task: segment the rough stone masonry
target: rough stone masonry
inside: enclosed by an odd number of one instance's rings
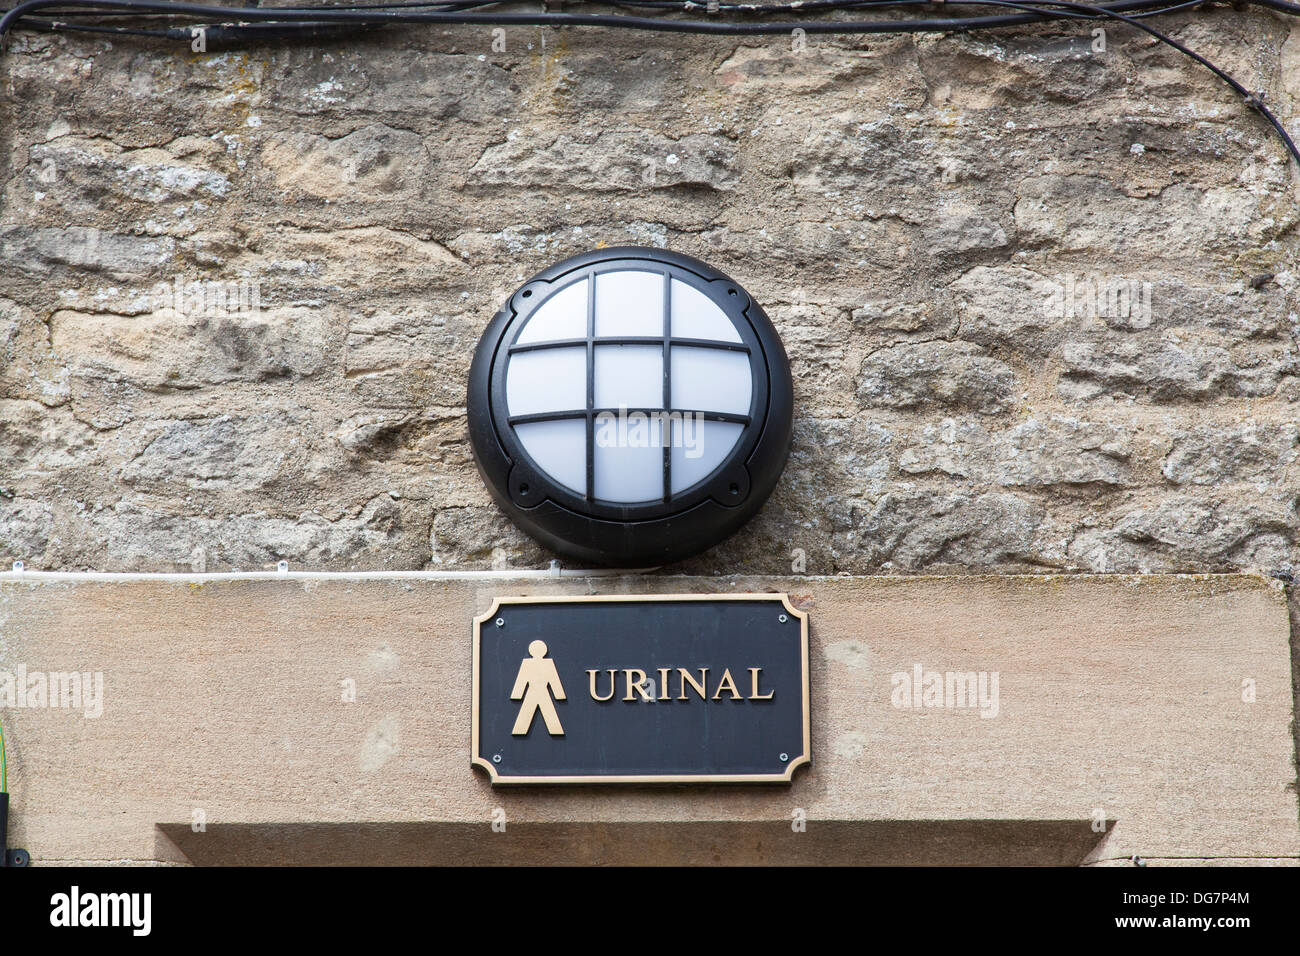
[[[1300,378],[1296,172],[1264,122],[1209,73],[1131,28],[1082,23],[958,36],[733,39],[526,28],[404,27],[333,40],[192,53],[185,46],[18,33],[0,60],[0,559],[33,568],[124,571],[310,569],[545,567],[551,557],[498,514],[474,470],[465,430],[465,382],[472,350],[483,327],[518,281],[556,260],[599,245],[648,244],[699,256],[739,279],[772,315],[794,364],[797,436],[785,476],[760,516],[730,541],[677,569],[699,573],[1007,571],[1290,571],[1297,566]],[[1300,110],[1300,25],[1273,13],[1221,9],[1173,15],[1166,28],[1264,95],[1285,123]]]

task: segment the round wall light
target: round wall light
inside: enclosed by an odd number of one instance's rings
[[[581,254],[542,271],[516,290],[482,335],[472,363],[468,392],[469,431],[476,462],[495,500],[516,524],[553,550],[588,562],[627,567],[660,565],[703,551],[735,531],[761,507],[776,483],[787,459],[792,427],[792,383],[787,357],[770,320],[739,284],[696,259],[655,249],[625,246]]]

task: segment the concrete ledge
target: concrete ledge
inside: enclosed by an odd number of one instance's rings
[[[504,833],[492,833],[478,823],[220,824],[196,834],[188,823],[160,825],[160,830],[196,865],[415,865],[469,861],[491,865],[526,865],[543,860],[552,865],[955,865],[1078,865],[1101,840],[1087,821],[820,821],[801,834],[785,822],[527,823],[508,825]]]
[[[1287,609],[1280,585],[1251,576],[850,578],[526,577],[467,575],[51,576],[0,574],[0,671],[103,673],[103,716],[50,707],[0,709],[10,744],[11,843],[31,849],[35,861],[144,860],[206,864],[397,862],[1072,863],[1128,860],[1295,860],[1299,857]],[[498,595],[716,591],[784,591],[811,615],[814,762],[787,787],[493,788],[469,764],[470,620]],[[898,707],[892,676],[922,670],[998,673],[997,716],[981,717],[978,708]],[[340,681],[356,681],[357,702],[343,702]],[[490,830],[496,808],[505,812],[506,833]],[[797,810],[807,819],[806,833],[790,829]],[[1244,680],[1254,681],[1254,701],[1242,700]],[[189,828],[201,811],[206,831]]]

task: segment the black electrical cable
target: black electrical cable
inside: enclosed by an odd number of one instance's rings
[[[117,35],[131,35],[186,42],[193,40],[192,28],[141,29],[102,25],[99,20],[125,18],[174,21],[178,15],[170,13],[144,13],[127,10],[59,10],[60,20],[23,19],[22,26],[41,32],[78,32]],[[335,40],[351,36],[352,25],[313,23],[246,23],[237,25],[205,26],[205,39],[209,47],[218,48],[253,42],[276,42],[282,40]],[[785,12],[800,14],[813,10],[834,10],[887,9],[908,6],[928,6],[933,0],[807,0],[803,2],[758,5],[751,3],[720,3],[719,10],[740,14],[768,15]],[[426,0],[404,0],[369,4],[329,5],[335,9],[359,10],[422,7],[446,11],[492,7],[511,0],[459,0],[453,3],[431,3]],[[595,0],[595,5],[637,9],[650,8],[672,12],[689,12],[705,8],[696,0]],[[1210,6],[1223,0],[1192,0],[1166,5],[1164,0],[1142,0],[1141,5],[1129,8],[1133,18],[1155,17],[1196,6]],[[1106,19],[1078,12],[1072,16],[1083,19]],[[361,28],[372,30],[383,29],[388,24],[372,24]],[[298,11],[312,8],[274,8]],[[82,22],[83,18],[96,21],[93,25]],[[1036,10],[1032,5],[1022,5],[1027,9]]]
[[[5,742],[2,723],[0,726],[0,868],[8,865],[7,833],[9,798],[7,775],[7,762]]]
[[[48,20],[26,19],[23,23],[24,28],[47,32],[82,32],[115,35],[130,35],[169,39],[179,39],[178,30],[154,30],[139,28],[118,27],[104,24],[82,24]]]
[[[721,12],[766,15],[777,13],[799,14],[817,10],[837,11],[899,7],[935,8],[937,0],[811,0],[764,4],[720,0],[713,8],[698,0],[568,0],[571,6],[610,6],[657,9],[690,14],[697,13],[717,14]],[[224,7],[224,11],[243,13],[252,10],[269,14],[295,15],[323,10],[359,13],[370,12],[444,12],[507,5],[518,0],[385,0],[385,2],[363,3],[290,4],[259,7]],[[134,4],[124,4],[124,9],[84,10],[77,14],[89,16],[184,16],[184,12],[160,12],[136,10]],[[60,0],[59,6],[103,7],[99,0]],[[182,0],[165,0],[164,6],[182,7]],[[1155,0],[1143,0],[1136,5],[1152,5]],[[73,15],[77,11],[67,10],[62,15]],[[1227,0],[1206,0],[1206,2],[1227,2]],[[962,0],[952,0],[952,5],[958,5]]]
[[[932,9],[943,2],[950,6],[961,6],[966,0],[798,0],[786,3],[717,2],[713,7],[699,0],[595,0],[595,5],[662,9],[686,13],[706,11],[711,14],[723,12],[766,16],[779,13],[800,15],[813,11],[843,11],[911,6]],[[451,8],[498,5],[509,0],[481,0],[457,3],[419,2],[415,0],[392,0],[392,2],[334,4],[324,5],[330,9],[367,10],[382,10],[431,7]],[[1193,0],[1180,6],[1226,2],[1228,0]],[[263,8],[268,9],[304,9],[300,8]],[[1113,4],[1100,6],[1119,6]]]
[[[1252,92],[1225,71],[1207,59],[1159,30],[1122,13],[1087,4],[1078,3],[1071,0],[1040,0],[1046,5],[1072,11],[1077,10],[1100,14],[1127,23],[1144,31],[1163,43],[1175,49],[1211,71],[1243,97],[1244,101],[1262,115],[1272,126],[1281,138],[1292,157],[1300,164],[1300,151],[1282,123],[1263,102],[1259,94]],[[964,4],[1013,8],[1024,8],[1023,4],[1009,0],[962,0]]]
[[[933,8],[937,0],[810,0],[803,2],[757,5],[750,3],[720,3],[716,11],[732,14],[760,16],[779,14],[801,15],[813,11],[856,11],[912,7]],[[309,13],[319,10],[386,11],[429,8],[428,12],[450,12],[499,6],[512,0],[462,0],[462,2],[398,2],[297,7],[270,7],[262,9],[293,15]],[[681,13],[697,13],[707,8],[694,0],[577,0],[583,5],[656,10]],[[1131,10],[1133,16],[1155,16],[1192,6],[1214,6],[1227,0],[1189,0],[1171,5],[1165,0],[1137,0],[1131,3],[1099,5],[1115,9]],[[59,10],[61,17],[111,18],[118,17],[157,18],[176,18],[185,14],[116,10]],[[1023,8],[1034,13],[1040,19],[1067,19],[1062,14],[1041,10],[1034,4],[1023,4]],[[950,6],[962,6],[967,0],[951,0]]]
[[[27,867],[31,857],[25,849],[8,849],[8,816],[10,796],[8,788],[6,747],[2,724],[0,724],[0,867]]]
[[[86,9],[59,11],[61,20],[23,18],[22,25],[26,28],[44,32],[81,32],[114,35],[132,35],[189,42],[193,37],[191,28],[174,27],[155,30],[70,22],[70,18],[102,19],[127,17],[170,20],[182,15],[170,13]],[[282,22],[206,26],[206,41],[213,46],[252,41],[275,41],[285,39],[336,39],[354,28],[346,24],[311,22]],[[807,0],[803,2],[775,4],[719,3],[717,10],[744,14],[767,15],[786,12],[800,14],[815,10],[857,10],[929,5],[934,0]],[[459,0],[453,3],[438,3],[425,0],[403,0],[399,2],[329,5],[329,9],[356,10],[410,8],[435,8],[441,12],[496,6],[510,0]],[[597,0],[598,5],[637,8],[651,8],[676,12],[689,12],[706,8],[696,0]],[[1221,0],[1188,0],[1170,5],[1161,5],[1161,0],[1142,0],[1136,4],[1127,5],[1133,18],[1153,17],[1197,6],[1213,4]],[[321,7],[274,7],[277,12],[301,13]],[[1100,15],[1075,12],[1067,18],[1106,19]],[[1034,5],[1022,4],[1018,8],[1040,13]],[[368,24],[362,28],[379,29],[388,24]],[[1049,19],[1065,18],[1064,14],[1052,14]]]
[[[23,18],[22,24],[25,28],[46,32],[69,31],[130,34],[188,41],[192,36],[188,28],[176,27],[160,30],[133,29],[69,23],[70,20],[135,18],[173,20],[179,15],[171,13],[143,13],[130,10],[59,10],[59,20]],[[291,38],[300,33],[304,37],[321,35],[326,24],[318,23],[249,23],[206,27],[210,41],[218,37],[222,43],[244,39]],[[1130,15],[1136,18],[1158,16],[1196,6],[1213,4],[1219,0],[1191,0],[1170,4],[1165,0],[1140,0],[1140,4],[1130,6]],[[816,0],[818,8],[838,10],[926,5],[931,0]],[[457,4],[399,3],[348,5],[348,10],[387,7],[436,7],[441,11],[497,6],[503,0],[466,0]],[[677,12],[700,8],[694,0],[598,0],[599,5],[650,7]],[[807,4],[778,4],[756,8],[753,4],[723,5],[720,9],[744,13],[803,12],[813,6],[811,2]],[[1106,17],[1079,13],[1068,18],[1101,19]],[[274,8],[299,13],[312,8]],[[1021,4],[1020,8],[1039,12],[1033,4]],[[337,30],[345,30],[348,24],[335,24]],[[1051,19],[1067,18],[1059,13],[1051,15]],[[371,29],[381,28],[386,24],[370,24]],[[345,9],[332,4],[330,9]]]
[[[209,30],[207,40],[213,47],[222,43],[236,42],[322,39],[334,40],[353,37],[360,31],[378,29],[383,27],[332,23],[315,23],[305,22],[291,25],[273,23],[247,24],[233,28],[214,27]],[[110,25],[24,19],[23,27],[51,33],[74,32],[107,35],[128,35],[167,40],[190,42],[194,37],[189,29],[177,27],[161,29],[130,28]]]
[[[37,9],[60,8],[61,16],[229,16],[234,22],[316,20],[358,22],[605,26],[656,31],[771,35],[799,28],[832,33],[947,32],[1070,18],[1061,11],[1046,8],[1065,4],[1041,3],[1005,4],[1027,12],[1022,15],[882,21],[846,20],[756,24],[694,19],[671,20],[620,15],[552,12],[474,14],[462,11],[501,4],[502,0],[465,0],[455,3],[418,3],[336,4],[276,7],[229,7],[157,0],[27,0],[0,16],[0,36],[9,31],[17,20]],[[841,10],[911,6],[921,7],[979,5],[975,0],[950,0],[936,4],[935,0],[810,0],[806,3],[719,5],[718,10],[765,15],[774,12],[800,13],[813,9]],[[1112,4],[1075,5],[1101,18],[1128,11],[1165,8],[1163,0],[1123,0]],[[609,5],[644,6],[683,12],[704,10],[705,6],[693,0],[609,0]],[[1300,12],[1300,5],[1279,0],[1241,0],[1245,3],[1290,12]]]
[[[664,32],[722,35],[781,35],[800,28],[806,33],[872,34],[926,32],[956,32],[1041,22],[1052,19],[1067,19],[1061,12],[1044,9],[1029,13],[960,18],[933,18],[906,20],[815,20],[753,23],[706,19],[674,19],[608,14],[540,12],[514,13],[482,13],[436,10],[380,10],[365,12],[335,6],[238,8],[158,0],[26,0],[0,17],[0,37],[4,37],[23,16],[51,8],[120,10],[215,18],[236,23],[276,21],[292,22],[306,20],[368,24],[387,23],[426,23],[513,26],[589,26]],[[1096,10],[1125,10],[1160,6],[1159,0],[1124,0]]]
[[[949,0],[944,7],[984,6],[1021,11],[1015,14],[917,19],[862,19],[741,22],[734,20],[632,16],[624,14],[557,13],[548,11],[522,13],[472,12],[495,0],[463,0],[454,8],[437,4],[373,5],[365,8],[329,5],[240,8],[159,0],[26,0],[0,16],[0,48],[15,25],[40,9],[93,16],[97,13],[216,18],[234,21],[213,26],[230,38],[268,31],[252,29],[273,24],[298,32],[332,23],[369,27],[398,23],[429,23],[506,26],[580,26],[719,35],[770,35],[794,33],[885,34],[929,32],[963,32],[1064,19],[1108,19],[1135,26],[1213,72],[1268,121],[1299,164],[1300,152],[1279,119],[1263,104],[1262,99],[1212,62],[1161,31],[1142,22],[1142,17],[1182,8],[1184,3],[1170,7],[1159,0],[1127,0],[1101,5],[1055,0],[1021,3],[1014,0]],[[913,6],[917,3],[877,0],[809,0],[825,9],[853,9]],[[1283,0],[1242,0],[1248,4],[1289,13],[1300,13],[1300,5]],[[42,21],[39,26],[54,29],[70,28],[62,21]],[[186,36],[185,27],[146,35]],[[757,5],[744,5],[756,7],[746,13],[766,11]]]

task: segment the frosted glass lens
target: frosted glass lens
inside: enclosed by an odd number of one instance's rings
[[[731,320],[716,304],[700,291],[674,278],[671,282],[671,299],[670,303],[671,333],[674,337],[709,339],[739,343],[743,340]]]
[[[594,403],[596,408],[661,408],[663,404],[663,346],[635,346],[595,345]]]
[[[514,427],[519,441],[536,466],[548,475],[552,480],[579,495],[586,495],[586,419],[566,419],[520,424]]]
[[[508,414],[512,416],[567,410],[584,410],[586,406],[586,347],[539,350],[514,354],[510,358],[506,376],[506,397]]]
[[[745,353],[718,349],[708,349],[673,346],[671,350],[671,377],[672,407],[676,409],[748,414],[750,410],[752,384],[749,358]]]
[[[701,421],[693,416],[685,416],[681,419],[673,421],[671,433],[671,493],[675,495],[709,476],[723,461],[739,441],[743,431],[742,424],[729,422]]]
[[[663,274],[630,270],[597,274],[594,329],[597,337],[620,336],[662,336],[664,331],[663,300]]]
[[[595,498],[624,504],[661,500],[663,496],[663,459],[660,420],[646,415],[631,413],[622,417],[616,415],[600,416],[595,423],[594,442],[594,466]]]
[[[584,278],[560,290],[538,308],[527,322],[516,340],[516,344],[577,338],[585,338],[587,334],[587,301],[588,281]]]
[[[627,268],[573,281],[538,306],[514,342],[525,345],[587,338],[589,311],[595,340],[588,369],[588,345],[536,349],[510,354],[505,371],[505,405],[509,417],[588,411],[587,385],[590,375],[592,407],[614,412],[596,416],[589,459],[587,419],[576,417],[514,425],[524,456],[550,481],[572,493],[620,505],[642,505],[663,500],[665,445],[671,468],[669,494],[679,495],[714,477],[740,444],[746,431],[743,423],[710,421],[685,413],[694,411],[748,416],[755,393],[750,356],[742,350],[670,345],[670,399],[665,410],[663,336],[743,344],[741,329],[713,299],[689,283],[645,268]],[[614,344],[610,337],[642,337],[660,340],[653,344]]]

